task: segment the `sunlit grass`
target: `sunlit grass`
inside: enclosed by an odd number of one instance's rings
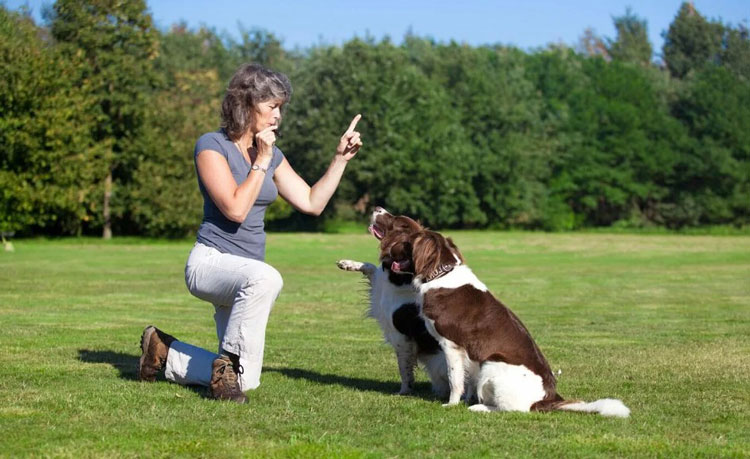
[[[268,260],[283,274],[286,283],[269,323],[262,387],[251,393],[248,406],[209,401],[203,388],[185,388],[162,380],[150,385],[134,381],[140,333],[145,325],[154,324],[183,340],[211,349],[216,347],[211,306],[190,296],[184,285],[183,268],[191,243],[127,240],[104,243],[97,240],[14,241],[16,252],[0,254],[0,431],[3,455],[100,456],[120,455],[333,456],[744,456],[750,451],[750,236],[706,236],[449,232],[478,276],[523,319],[559,376],[559,392],[568,398],[620,397],[633,411],[629,420],[566,413],[478,415],[461,406],[447,409],[431,396],[425,376],[420,373],[417,394],[410,397],[396,396],[400,380],[392,350],[383,343],[376,323],[364,318],[366,288],[359,274],[338,271],[334,261],[345,258],[373,261],[377,243],[365,234],[269,234]]]

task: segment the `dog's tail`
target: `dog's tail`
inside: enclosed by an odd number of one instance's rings
[[[536,403],[531,407],[531,411],[572,411],[601,414],[602,416],[628,418],[630,414],[630,410],[621,400],[608,398],[598,400],[591,402],[587,402],[571,400],[564,400],[560,397],[554,400],[543,400]]]

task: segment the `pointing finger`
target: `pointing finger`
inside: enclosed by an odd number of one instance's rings
[[[353,132],[358,122],[361,118],[361,114],[357,114],[353,119],[350,124],[346,132],[346,134]]]

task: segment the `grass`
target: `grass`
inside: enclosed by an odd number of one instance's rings
[[[633,411],[627,420],[572,413],[471,413],[464,406],[445,408],[432,395],[421,371],[415,396],[398,397],[399,379],[393,351],[383,343],[375,322],[364,318],[366,288],[359,274],[338,271],[333,262],[342,258],[373,261],[377,243],[365,234],[269,234],[268,260],[284,275],[285,287],[271,315],[261,388],[249,393],[250,403],[243,406],[211,401],[203,388],[182,387],[162,380],[150,385],[135,380],[139,336],[144,326],[152,323],[185,341],[211,349],[216,348],[211,306],[189,295],[183,281],[184,262],[192,243],[132,240],[14,240],[15,252],[0,255],[0,456],[214,456],[337,457],[486,456],[625,457],[674,456],[747,457],[750,452],[750,236],[452,232],[452,236],[479,277],[523,319],[555,370],[562,369],[558,387],[563,397],[589,399],[620,397]]]

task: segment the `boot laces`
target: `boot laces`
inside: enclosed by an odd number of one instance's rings
[[[228,383],[232,385],[237,384],[237,377],[244,371],[242,367],[238,364],[239,370],[238,372],[234,365],[235,364],[231,363],[226,363],[218,370],[224,380]],[[232,371],[226,372],[227,368],[231,368]]]
[[[228,357],[234,371],[237,375],[240,375],[244,373],[244,369],[242,365],[240,364],[240,360],[239,355],[229,355],[226,357]]]

